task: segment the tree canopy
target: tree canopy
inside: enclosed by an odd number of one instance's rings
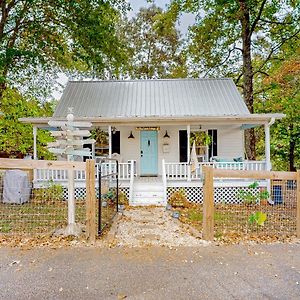
[[[18,119],[22,117],[33,117],[52,116],[53,112],[54,102],[47,102],[41,103],[35,99],[25,97],[14,89],[7,88],[4,92],[2,98],[2,114],[0,118],[0,156],[18,157],[22,157],[27,154],[33,155],[33,135],[32,126],[29,124],[22,124]],[[52,140],[49,133],[43,130],[39,130],[37,144],[38,156],[41,158],[49,158],[53,156],[46,150],[46,144]]]
[[[299,1],[289,0],[216,0],[209,1],[201,0],[194,1],[186,0],[173,0],[169,9],[178,15],[184,11],[194,12],[197,16],[197,22],[190,27],[189,54],[194,76],[223,76],[235,78],[235,82],[242,87],[245,102],[252,113],[254,112],[254,89],[254,80],[263,74],[267,76],[272,61],[277,59],[278,54],[285,44],[300,37],[300,16]],[[246,139],[246,148],[249,159],[255,159],[255,134],[253,129],[248,132]]]
[[[0,0],[0,76],[1,92],[5,89],[7,84],[12,87],[19,87],[26,88],[31,81],[35,87],[40,79],[39,86],[45,87],[54,78],[58,70],[69,72],[79,71],[92,76],[103,76],[105,69],[112,65],[118,68],[122,63],[126,56],[125,48],[118,36],[118,31],[116,27],[126,7],[125,0],[118,1],[86,0],[79,1],[75,0],[68,1],[64,0]]]
[[[124,20],[123,27],[124,39],[129,48],[128,60],[124,67],[123,77],[140,79],[163,78],[186,77],[187,73],[185,57],[182,54],[182,42],[179,32],[176,27],[176,18],[154,5],[149,7],[140,9],[136,16],[129,20]]]

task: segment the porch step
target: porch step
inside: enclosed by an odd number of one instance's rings
[[[164,189],[163,184],[161,180],[157,179],[155,181],[151,180],[149,181],[146,179],[145,179],[134,182],[133,193],[132,198],[130,202],[130,205],[135,206],[145,206],[150,205],[163,206],[166,204],[164,198]]]

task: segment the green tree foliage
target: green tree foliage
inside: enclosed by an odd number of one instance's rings
[[[53,103],[49,102],[45,102],[44,104],[40,104],[37,100],[31,99],[26,99],[15,90],[7,88],[4,92],[2,99],[2,113],[0,117],[0,156],[11,157],[22,157],[27,154],[33,154],[33,139],[32,126],[28,124],[22,124],[18,119],[24,117],[51,116],[53,113]],[[49,132],[43,130],[39,130],[37,140],[37,144],[38,156],[41,158],[51,158],[52,156],[45,148],[47,142],[52,141]]]
[[[242,87],[245,101],[250,111],[254,113],[254,80],[262,74],[267,74],[272,60],[276,58],[281,49],[287,43],[300,37],[300,16],[299,1],[291,0],[214,0],[210,1],[200,0],[173,0],[170,9],[178,15],[183,11],[188,11],[196,13],[198,17],[196,23],[190,29],[190,41],[189,52],[193,65],[194,75],[211,76],[226,76],[235,77],[237,85],[242,81]],[[246,137],[246,148],[249,159],[255,159],[255,137],[254,130],[250,130]],[[253,60],[255,57],[255,65]]]
[[[273,112],[275,113],[279,111],[285,113],[286,117],[281,120],[276,122],[271,128],[272,143],[271,144],[273,166],[277,169],[294,171],[300,168],[300,50],[299,46],[295,52],[293,48],[288,45],[283,50],[278,58],[282,58],[273,63],[270,69],[270,76],[266,77],[261,83],[265,91],[260,97],[262,99],[257,104],[257,110],[261,112]],[[263,152],[262,146],[259,150]]]
[[[141,8],[137,15],[130,20],[125,20],[123,27],[124,38],[129,46],[129,59],[127,64],[123,73],[125,77],[141,79],[162,78],[167,78],[186,77],[187,73],[185,57],[182,52],[182,43],[180,39],[180,35],[176,27],[176,18],[169,13],[165,12],[160,8],[153,5],[148,8]]]
[[[122,12],[127,6],[125,0],[110,0],[106,1],[96,0],[0,0],[0,92],[2,93],[8,83],[12,87],[19,87],[23,92],[25,83],[33,81],[34,87],[40,79],[39,85],[47,85],[56,73],[60,70],[73,72],[77,71],[87,73],[91,76],[104,75],[106,68],[112,65],[117,69],[126,57],[125,48],[118,36],[116,25],[119,21]]]

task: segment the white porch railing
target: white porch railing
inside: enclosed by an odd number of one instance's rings
[[[237,170],[244,170],[261,171],[266,170],[266,161],[246,161],[244,162],[207,162],[199,163],[195,171],[191,173],[190,170],[190,166],[187,162],[181,163],[173,163],[163,162],[164,165],[163,170],[165,170],[165,174],[163,171],[163,177],[165,176],[166,180],[192,180],[201,179],[203,172],[202,167],[207,165],[218,169]]]
[[[37,169],[35,173],[35,178],[34,178],[36,182],[45,182],[49,181],[58,182],[64,182],[68,180],[68,175],[66,170],[51,170]],[[136,170],[133,160],[131,164],[131,162],[119,163],[119,180],[130,180],[131,175],[136,177]],[[108,163],[102,164],[96,164],[96,179],[98,179],[98,175],[100,166],[101,165],[101,172],[103,175],[108,174],[112,172],[115,173],[116,171],[116,164],[107,162]],[[85,171],[76,170],[74,173],[74,177],[75,181],[85,181]]]

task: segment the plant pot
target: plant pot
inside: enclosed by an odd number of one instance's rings
[[[166,205],[166,210],[171,210],[172,208],[173,207],[169,204]]]
[[[123,204],[119,204],[118,206],[118,210],[119,212],[123,212],[125,207]]]
[[[260,201],[260,205],[266,206],[268,204],[268,200],[267,199],[263,199],[261,200]]]
[[[174,211],[172,215],[173,218],[179,219],[180,213],[176,211]]]

